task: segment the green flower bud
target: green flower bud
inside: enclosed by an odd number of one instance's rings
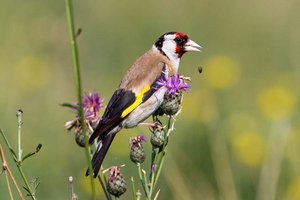
[[[158,124],[158,125],[153,128],[151,136],[151,141],[150,139],[151,144],[155,147],[160,147],[164,144],[165,140],[163,128],[162,126]]]
[[[144,162],[146,157],[143,147],[136,145],[137,146],[133,146],[131,147],[130,156],[131,161],[135,163],[142,163]]]
[[[136,137],[131,137],[129,140],[129,146],[131,147],[130,154],[130,158],[132,162],[137,163],[143,163],[145,160],[145,153],[142,145],[142,141],[145,141],[145,137],[143,136],[134,136]]]
[[[182,94],[183,93],[179,92],[175,94],[171,94],[167,93],[164,95],[164,100],[161,106],[162,111],[167,115],[174,115],[179,111],[182,98]]]
[[[120,172],[120,168],[118,167],[112,167],[110,170],[110,174],[111,174],[107,182],[107,191],[112,195],[116,197],[118,197],[125,193],[127,189],[127,185],[125,180]]]

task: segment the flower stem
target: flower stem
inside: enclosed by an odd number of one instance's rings
[[[91,162],[90,149],[88,139],[86,126],[84,121],[84,117],[82,105],[82,91],[80,73],[78,50],[75,33],[73,12],[72,1],[73,0],[65,0],[68,25],[70,40],[71,51],[75,78],[77,89],[77,97],[79,104],[79,112],[81,125],[84,137],[85,145],[85,153],[88,166],[88,170],[90,175],[90,179],[92,190],[92,199],[94,200],[96,199],[96,195],[95,182],[93,176],[92,166]]]
[[[19,195],[22,200],[26,200],[25,199],[15,179],[6,161],[3,150],[1,144],[0,145],[0,156],[2,160],[3,164],[2,167],[5,173],[7,171],[12,180],[15,187]],[[9,149],[11,149],[11,147],[5,135],[1,129],[0,128],[0,132],[4,139]],[[12,157],[16,158],[15,157],[15,155],[11,152],[13,151],[10,151],[12,155]]]
[[[147,199],[150,199],[149,190],[148,186],[146,185],[143,174],[140,163],[137,163],[138,171],[140,180],[142,184],[145,194]]]
[[[102,181],[102,176],[105,177],[105,176],[100,170],[99,176],[98,174],[98,179],[102,188],[103,191],[107,200],[111,200],[111,197],[109,193],[107,192],[106,187],[103,180]]]
[[[17,167],[20,173],[24,183],[28,192],[29,192],[29,196],[34,200],[36,200],[36,198],[34,192],[33,192],[31,187],[25,175],[21,166],[22,163],[18,163],[20,164],[17,164]]]
[[[159,152],[155,151],[152,159],[152,163],[156,163],[155,168],[155,170],[152,175],[151,173],[150,180],[150,185],[149,194],[151,197],[161,172],[165,157],[167,144],[168,142],[168,138],[170,134],[174,129],[174,121],[172,121],[172,116],[169,116],[167,125],[167,129],[165,132],[165,137],[166,139],[161,150]]]
[[[136,190],[135,183],[133,177],[131,177],[131,181],[132,185],[131,183],[132,187],[133,200],[137,200]]]
[[[22,162],[22,156],[21,141],[21,134],[22,120],[22,116],[23,112],[20,108],[17,112],[16,117],[17,115],[18,127],[18,162]]]
[[[25,187],[27,191],[28,192],[30,197],[34,200],[36,199],[35,194],[34,196],[34,191],[32,191],[32,189],[27,179],[21,166],[22,166],[23,160],[22,162],[22,157],[21,140],[21,136],[22,120],[22,116],[23,112],[20,108],[17,112],[16,117],[17,115],[18,131],[18,157],[16,161],[15,160],[18,169],[21,175],[23,181],[26,187]]]

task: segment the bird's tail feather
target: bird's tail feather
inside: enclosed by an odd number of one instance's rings
[[[97,149],[92,159],[92,165],[93,175],[95,179],[97,176],[103,161],[110,146],[116,134],[116,132],[112,132],[103,138],[98,145]],[[87,177],[89,174],[89,170],[87,170],[86,175]]]

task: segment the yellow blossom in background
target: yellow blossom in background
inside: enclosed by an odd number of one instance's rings
[[[182,113],[181,111],[182,118],[187,119],[191,121],[201,122],[206,124],[210,122],[215,120],[218,114],[215,106],[215,100],[212,94],[207,90],[200,90],[202,91],[196,90],[194,90],[186,96],[185,95],[182,104]]]
[[[239,161],[244,164],[251,167],[255,167],[261,164],[264,157],[264,144],[262,136],[258,133],[254,132],[245,132],[247,133],[242,133],[238,135],[232,139],[233,152]]]
[[[27,57],[22,60],[21,60],[19,64],[15,66],[13,76],[14,74],[14,82],[16,83],[17,87],[19,87],[26,90],[34,90],[43,88],[49,81],[50,79],[50,72],[48,64],[43,60],[37,57]]]
[[[225,89],[230,87],[237,83],[237,82],[239,78],[239,70],[237,65],[235,61],[229,57],[225,56],[215,56],[206,62],[205,67],[205,76],[204,76],[208,83],[213,87],[217,89]]]
[[[300,200],[300,179],[296,180],[295,180],[291,182],[288,186],[287,190],[284,197],[281,199],[292,200]]]
[[[288,116],[291,112],[294,107],[295,103],[295,97],[294,95],[289,89],[282,86],[274,86],[261,91],[258,95],[258,103],[260,111],[267,117],[272,119],[274,120],[281,119]]]
[[[244,130],[253,131],[257,130],[259,128],[258,125],[257,120],[254,115],[253,117],[247,113],[243,113],[237,112],[232,114],[231,114],[228,119],[228,123],[230,135],[234,136],[233,137],[237,134],[239,134],[242,132],[244,132]]]

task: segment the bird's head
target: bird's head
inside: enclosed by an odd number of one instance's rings
[[[162,53],[168,57],[173,63],[178,65],[180,60],[180,59],[184,53],[192,51],[200,51],[201,47],[201,46],[196,43],[189,38],[189,36],[183,33],[177,32],[169,32],[164,34],[160,37],[158,39],[154,44],[154,48],[156,48]]]

